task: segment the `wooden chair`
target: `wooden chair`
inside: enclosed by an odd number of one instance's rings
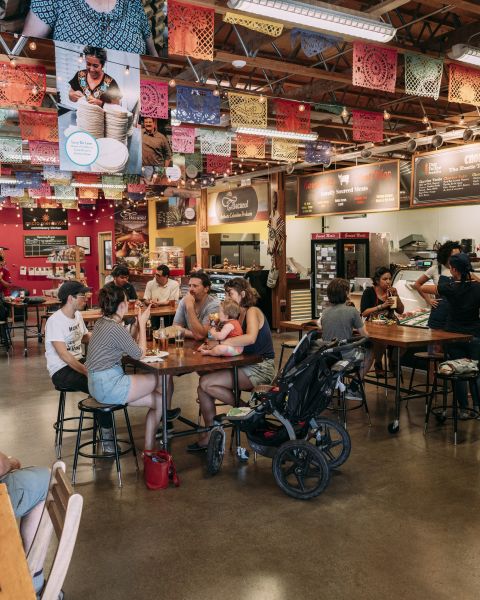
[[[80,494],[74,493],[65,475],[65,463],[58,461],[53,465],[48,495],[43,513],[33,543],[27,556],[27,560],[31,574],[36,573],[43,568],[43,561],[54,531],[58,540],[58,545],[49,575],[41,594],[41,600],[57,600],[66,576],[75,545],[82,511],[83,499]]]

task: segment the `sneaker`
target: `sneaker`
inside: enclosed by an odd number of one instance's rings
[[[353,400],[362,402],[363,398],[359,389],[353,389],[349,386],[347,386],[345,393],[345,398],[349,400]]]
[[[181,412],[181,408],[177,407],[178,408],[171,409],[167,409],[167,421],[172,421],[176,419],[180,416]]]
[[[115,446],[113,438],[113,428],[107,428],[101,427],[101,436],[102,440],[101,441],[103,452],[107,454],[115,454]]]
[[[475,418],[473,412],[472,412],[468,410],[461,410],[458,415],[459,420],[467,420]]]
[[[244,463],[248,462],[249,458],[249,451],[242,447],[237,447],[237,456],[240,462]]]

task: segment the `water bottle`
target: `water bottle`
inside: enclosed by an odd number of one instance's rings
[[[162,351],[167,351],[168,347],[168,337],[167,332],[165,328],[164,319],[163,317],[160,317],[160,326],[156,333],[156,337],[158,342],[159,349]]]

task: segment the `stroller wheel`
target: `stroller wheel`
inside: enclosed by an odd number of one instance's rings
[[[221,468],[224,454],[224,440],[225,434],[222,428],[216,428],[211,433],[207,449],[207,453],[206,457],[207,461],[207,472],[211,475],[217,474]]]
[[[322,451],[328,463],[330,469],[335,469],[342,465],[348,459],[351,449],[351,439],[349,434],[342,425],[335,421],[325,418],[316,418],[317,429],[311,432],[311,442],[315,442],[316,447]]]
[[[304,440],[290,440],[281,445],[273,459],[272,465],[273,475],[278,486],[288,495],[294,498],[306,500],[320,495],[326,488],[329,482],[330,472],[328,464],[321,450]]]

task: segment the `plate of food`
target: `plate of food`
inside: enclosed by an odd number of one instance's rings
[[[160,350],[155,348],[151,349],[148,349],[146,353],[145,358],[157,358],[162,359],[168,356],[169,352]]]
[[[173,326],[167,326],[165,329],[167,337],[170,339],[175,339],[177,327]],[[153,333],[153,337],[158,340],[158,331],[160,330],[155,330]]]

